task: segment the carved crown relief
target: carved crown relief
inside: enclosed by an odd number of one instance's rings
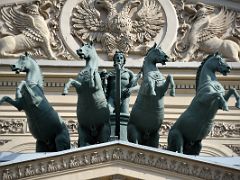
[[[0,58],[13,58],[17,57],[25,51],[29,51],[34,58],[71,60],[78,58],[75,52],[79,47],[83,41],[94,40],[98,51],[107,57],[102,60],[110,60],[113,53],[117,50],[121,50],[127,55],[137,57],[143,58],[148,47],[155,42],[159,43],[163,50],[172,55],[175,61],[201,61],[204,56],[212,52],[219,51],[229,61],[239,61],[240,23],[240,12],[225,8],[221,6],[211,6],[203,3],[191,4],[185,3],[185,0],[171,0],[162,2],[161,0],[72,0],[38,0],[24,3],[17,0],[16,3],[5,5],[0,2]]]
[[[240,13],[232,10],[227,9],[224,7],[216,7],[201,3],[193,4],[187,4],[182,0],[180,1],[172,0],[177,10],[180,25],[178,31],[178,35],[177,40],[174,45],[172,53],[176,60],[187,61],[197,61],[202,60],[204,55],[207,53],[212,53],[217,51],[230,61],[239,61],[240,47],[239,48],[240,36]]]
[[[157,35],[163,26],[165,21],[164,13],[159,2],[155,0],[124,0],[115,2],[115,3],[111,0],[100,0],[88,1],[84,0],[73,10],[72,20],[73,28],[72,30],[74,35],[81,40],[95,40],[100,43],[110,57],[112,57],[116,50],[119,50],[123,52],[127,55],[129,51],[134,50],[134,48],[140,45],[142,46],[146,46],[148,42],[154,39]]]

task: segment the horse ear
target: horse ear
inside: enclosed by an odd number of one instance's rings
[[[93,41],[91,39],[90,44],[92,47],[93,45]]]
[[[153,48],[156,48],[157,44],[156,41],[153,46]]]
[[[27,51],[23,54],[27,57],[29,56],[29,53]]]

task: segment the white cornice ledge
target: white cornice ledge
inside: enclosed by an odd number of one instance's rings
[[[106,143],[79,148],[52,153],[15,154],[16,158],[9,161],[0,163],[0,179],[6,180],[11,179],[25,178],[34,177],[34,179],[38,177],[54,174],[59,176],[73,171],[82,171],[91,168],[109,165],[109,163],[115,166],[120,163],[126,164],[133,167],[140,166],[155,172],[162,173],[158,170],[163,170],[172,174],[197,178],[210,179],[238,179],[240,176],[240,157],[224,158],[211,158],[196,156],[189,156],[164,150],[134,144],[122,141],[114,141]]]

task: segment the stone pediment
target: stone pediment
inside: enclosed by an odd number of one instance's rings
[[[19,179],[59,179],[122,179],[190,179],[225,179],[240,179],[240,174],[239,157],[231,158],[218,158],[195,156],[188,156],[163,150],[134,144],[122,141],[115,141],[106,143],[69,150],[53,153],[12,154],[7,156],[1,155],[1,161],[7,161],[0,164],[0,175],[2,180]]]

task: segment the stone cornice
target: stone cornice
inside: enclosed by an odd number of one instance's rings
[[[226,165],[209,161],[203,160],[199,157],[193,156],[188,156],[171,152],[158,149],[141,146],[121,141],[115,141],[107,143],[100,144],[77,149],[47,154],[39,154],[34,156],[34,154],[26,156],[31,158],[6,162],[0,165],[0,176],[3,180],[18,179],[20,178],[27,179],[31,178],[36,180],[42,176],[54,174],[54,176],[59,176],[74,171],[82,171],[91,168],[94,172],[94,168],[109,165],[109,163],[113,165],[122,164],[126,164],[129,166],[135,167],[139,165],[143,168],[147,169],[149,172],[154,171],[160,174],[164,171],[168,174],[171,174],[177,177],[180,176],[186,176],[194,178],[211,179],[236,179],[240,178],[240,168],[229,165]]]

